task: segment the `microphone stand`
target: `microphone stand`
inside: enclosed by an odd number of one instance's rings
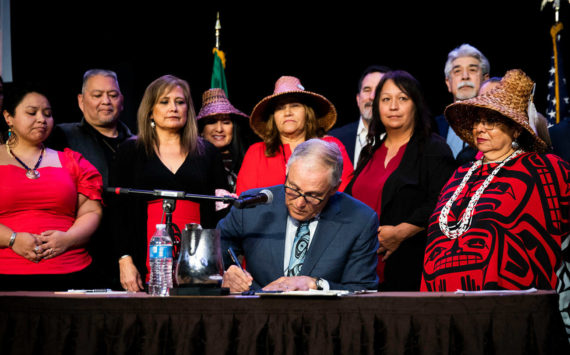
[[[216,196],[192,194],[188,194],[182,191],[160,190],[144,190],[128,188],[123,188],[107,187],[106,191],[114,194],[141,195],[145,196],[158,197],[163,199],[162,207],[164,212],[167,231],[171,238],[173,243],[173,279],[175,278],[176,269],[175,264],[178,259],[182,242],[182,235],[178,226],[172,221],[172,216],[175,209],[177,200],[202,200],[221,201],[227,203],[234,204],[237,199],[231,196],[224,196],[220,197]],[[172,295],[225,295],[229,294],[229,288],[222,288],[221,283],[217,284],[179,285],[179,287],[173,287],[170,291]]]
[[[130,195],[139,195],[157,197],[163,197],[162,207],[165,217],[165,222],[166,228],[173,242],[173,258],[177,259],[181,241],[181,234],[180,229],[177,225],[173,223],[172,218],[173,213],[176,207],[176,200],[206,200],[219,201],[232,204],[237,199],[231,196],[217,196],[193,194],[188,194],[182,191],[164,190],[157,189],[153,190],[145,190],[128,188],[110,187],[106,187],[107,192],[119,195],[123,194]]]

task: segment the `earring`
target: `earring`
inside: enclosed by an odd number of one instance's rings
[[[511,144],[511,145],[514,150],[518,150],[520,147],[519,143],[515,140],[513,140]]]
[[[156,126],[156,125],[153,119],[152,118],[150,124],[151,128],[155,128]]]
[[[6,143],[6,144],[11,145],[13,145],[15,142],[17,138],[15,132],[13,132],[11,127],[9,127],[8,133],[8,137]]]

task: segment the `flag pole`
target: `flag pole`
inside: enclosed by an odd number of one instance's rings
[[[217,12],[217,18],[215,26],[216,48],[217,49],[219,50],[220,46],[220,35],[221,25],[219,17],[219,12]]]
[[[550,74],[548,85],[549,93],[547,97],[548,105],[547,114],[550,125],[558,124],[563,117],[567,115],[568,99],[564,74],[562,67],[562,59],[560,53],[560,33],[563,29],[563,25],[560,21],[559,16],[561,0],[542,0],[541,12],[547,3],[551,3],[554,11],[554,23],[550,29],[550,33],[552,40],[552,52]]]
[[[217,13],[217,17],[215,27],[214,26],[216,40],[214,49],[213,47],[214,60],[210,88],[220,88],[224,90],[228,97],[228,92],[227,85],[225,77],[225,69],[226,61],[225,54],[220,48],[220,31],[222,27],[220,21],[219,11]]]
[[[556,114],[555,119],[556,124],[560,122],[561,116],[560,118],[561,112],[560,107],[561,101],[560,88],[559,67],[559,59],[557,38],[560,32],[563,28],[562,23],[556,22],[552,27],[550,31],[553,43],[553,47],[554,69],[555,73],[554,77],[555,81],[554,83],[555,105]]]

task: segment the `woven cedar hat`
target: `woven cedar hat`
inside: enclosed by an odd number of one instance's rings
[[[273,110],[274,105],[278,98],[287,95],[293,96],[299,98],[301,102],[306,104],[312,108],[315,112],[318,126],[326,131],[330,130],[336,122],[337,115],[336,109],[332,103],[322,95],[305,90],[298,78],[290,76],[282,76],[276,82],[273,94],[262,99],[254,108],[250,117],[250,126],[255,133],[263,139],[266,135],[266,123]]]
[[[528,108],[534,86],[534,83],[522,70],[516,69],[507,72],[497,87],[486,93],[468,100],[457,102],[446,107],[444,114],[450,125],[460,138],[472,146],[476,148],[473,135],[473,123],[480,115],[486,111],[494,111],[511,120],[523,129],[521,136],[525,135],[530,146],[524,147],[533,151],[544,152],[547,148],[546,143],[538,137],[534,130],[529,123]]]
[[[248,117],[246,114],[238,110],[231,104],[227,98],[224,90],[219,88],[213,88],[204,92],[202,98],[202,106],[199,113],[196,118],[198,121],[202,118],[219,114],[232,114],[241,116]]]

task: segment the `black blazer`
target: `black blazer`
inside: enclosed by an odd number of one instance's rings
[[[474,161],[478,150],[475,149],[465,142],[464,142],[462,150],[458,153],[456,157],[455,156],[457,166],[460,166],[470,162]],[[445,142],[447,140],[447,136],[450,127],[444,115],[440,115],[435,118],[435,120],[437,127],[436,131],[438,131],[440,136],[444,138]]]
[[[354,164],[355,152],[355,148],[357,131],[360,118],[358,120],[338,128],[336,128],[328,132],[328,135],[335,137],[341,141],[345,147],[348,155]]]
[[[92,164],[96,167],[103,177],[103,183],[105,187],[109,186],[109,172],[112,162],[107,160],[103,146],[105,144],[102,139],[102,135],[97,131],[83,118],[81,122],[65,123],[59,124],[55,126],[53,131],[46,143],[46,145],[55,150],[62,150],[67,147],[80,153]],[[131,132],[123,122],[118,121],[117,128],[119,132],[119,136],[122,142],[133,136]]]
[[[443,138],[436,134],[431,134],[422,142],[418,134],[414,133],[407,146],[400,164],[387,180],[383,189],[380,225],[396,225],[406,222],[426,229],[404,241],[394,253],[387,259],[384,274],[386,280],[378,287],[382,290],[397,291],[419,291],[427,233],[426,232],[429,218],[433,212],[442,188],[451,176],[456,167],[456,163],[449,147]],[[354,182],[359,175],[355,175],[345,191],[351,195]]]

